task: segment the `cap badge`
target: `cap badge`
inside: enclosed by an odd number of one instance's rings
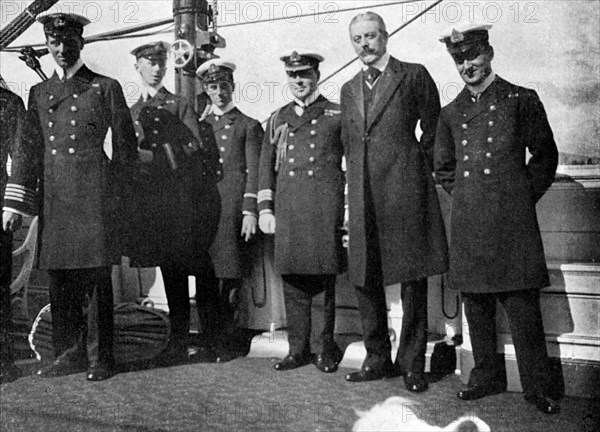
[[[212,74],[217,73],[218,71],[218,67],[216,65],[212,64],[211,64],[208,69],[208,72]]]
[[[450,39],[450,40],[452,43],[456,43],[463,42],[464,40],[464,34],[460,32],[455,29],[453,29],[452,32]]]
[[[293,62],[299,62],[301,60],[301,56],[295,51],[293,51],[292,55],[290,57],[290,61]]]
[[[57,17],[56,17],[54,21],[54,27],[58,28],[60,27],[64,27],[66,24],[66,20],[61,16]]]

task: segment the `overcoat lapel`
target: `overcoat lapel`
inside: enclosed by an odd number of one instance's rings
[[[488,111],[491,107],[507,97],[511,97],[511,91],[510,86],[506,85],[507,82],[497,76],[494,80],[482,95],[479,101],[475,103],[472,100],[469,92],[465,86],[457,98],[458,107],[463,116],[464,121],[468,122],[480,115]]]
[[[285,122],[289,125],[291,130],[297,130],[305,124],[310,122],[324,113],[328,101],[320,94],[319,98],[306,109],[302,116],[297,115],[294,110],[294,104],[293,102],[284,107],[279,114],[279,118],[278,123]]]
[[[371,128],[383,111],[394,94],[397,88],[400,84],[406,73],[402,69],[401,64],[393,58],[390,58],[388,65],[380,77],[375,87],[375,94],[367,116],[367,121],[366,128],[367,132]],[[362,91],[362,82],[361,84],[361,93]]]
[[[364,99],[363,87],[362,82],[362,71],[353,77],[349,84],[350,93],[351,98],[354,102],[354,107],[359,114],[360,121],[359,126],[361,129],[361,134],[365,124]],[[350,112],[349,116],[354,117]]]

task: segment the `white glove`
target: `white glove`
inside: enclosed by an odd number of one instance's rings
[[[259,216],[259,227],[262,232],[266,234],[274,234],[276,225],[275,216],[270,213],[266,213]]]

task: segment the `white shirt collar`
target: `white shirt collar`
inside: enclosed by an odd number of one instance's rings
[[[294,102],[299,106],[303,108],[307,107],[315,101],[320,95],[319,89],[317,88],[316,90],[303,101],[300,100],[294,97]]]
[[[162,82],[158,85],[155,87],[151,87],[146,84],[142,81],[142,97],[144,101],[148,100],[148,98],[154,97],[160,90],[164,86]]]
[[[379,59],[373,63],[369,65],[363,64],[362,66],[362,70],[364,71],[368,70],[369,67],[373,67],[377,69],[383,73],[389,63],[390,55],[387,51]]]
[[[494,72],[492,72],[482,83],[476,86],[471,86],[467,85],[467,87],[468,91],[472,94],[482,94],[491,84],[494,80],[496,76]]]
[[[81,58],[79,58],[74,65],[69,68],[65,70],[59,67],[56,67],[56,72],[61,80],[62,80],[66,72],[67,79],[73,77],[76,73],[84,64]]]
[[[235,106],[235,102],[232,100],[222,109],[217,106],[213,104],[212,107],[212,113],[217,116],[221,116],[227,113],[232,110]]]

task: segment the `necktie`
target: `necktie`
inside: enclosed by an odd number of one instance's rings
[[[479,101],[481,97],[482,93],[481,92],[479,93],[472,93],[470,94],[471,98],[471,100],[475,103]]]
[[[372,88],[380,75],[381,75],[381,71],[378,69],[373,67],[369,67],[366,72],[366,81],[370,88]]]
[[[67,73],[66,69],[63,69],[63,73],[62,82],[64,83],[66,82],[68,78],[67,77]]]

